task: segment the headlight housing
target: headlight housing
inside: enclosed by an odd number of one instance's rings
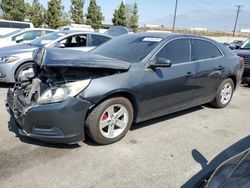
[[[11,63],[18,60],[19,59],[21,58],[17,56],[3,56],[5,57],[0,57],[0,62]]]
[[[38,99],[38,103],[41,104],[54,103],[63,101],[71,97],[75,97],[77,95],[86,88],[89,84],[91,80],[89,79],[87,80],[85,80],[68,83],[63,85],[59,87],[54,87],[50,88],[43,93]]]

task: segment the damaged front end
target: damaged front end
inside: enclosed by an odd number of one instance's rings
[[[50,142],[73,143],[84,139],[84,125],[85,117],[92,102],[90,102],[77,95],[86,88],[91,81],[91,76],[80,76],[76,74],[71,76],[66,73],[64,77],[60,74],[54,73],[50,73],[44,70],[37,75],[34,79],[24,78],[17,83],[16,84],[13,90],[9,90],[7,96],[7,101],[6,106],[8,110],[15,119],[17,123],[18,129],[21,135],[39,139]]]
[[[16,83],[14,89],[8,91],[6,106],[8,110],[15,119],[17,123],[18,129],[20,134],[26,136],[50,142],[73,143],[85,139],[84,126],[85,118],[92,103],[86,99],[82,98],[79,94],[86,89],[93,79],[107,76],[125,71],[124,65],[120,68],[115,65],[108,68],[106,62],[106,66],[99,61],[93,58],[90,60],[85,59],[81,61],[76,60],[75,64],[71,59],[71,64],[67,64],[67,60],[60,59],[55,60],[60,63],[52,63],[53,59],[50,52],[43,51],[38,58],[34,59],[38,62],[34,66],[34,75],[23,77]],[[86,62],[86,66],[84,66],[84,62]],[[68,51],[65,49],[64,53]],[[48,56],[50,53],[50,59]]]

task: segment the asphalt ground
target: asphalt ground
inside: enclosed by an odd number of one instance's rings
[[[200,106],[187,110],[151,120],[133,126],[124,139],[112,145],[102,146],[97,145],[88,138],[81,146],[77,145],[48,144],[43,142],[27,138],[21,137],[14,132],[8,129],[14,122],[6,111],[4,102],[7,90],[6,88],[0,88],[0,188],[24,187],[26,188],[33,187],[39,188],[48,187],[120,187],[166,187],[170,188],[181,187],[193,187],[194,183],[202,176],[218,165],[222,161],[250,147],[250,88],[246,87],[240,87],[235,93],[230,105],[226,108],[222,109],[215,109],[208,106]]]

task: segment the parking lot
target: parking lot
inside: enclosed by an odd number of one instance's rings
[[[214,109],[207,106],[198,107],[138,124],[134,125],[125,138],[119,142],[111,145],[103,146],[99,146],[87,139],[81,147],[77,145],[62,145],[48,144],[38,141],[20,137],[13,132],[9,131],[8,127],[12,125],[13,121],[5,110],[4,101],[7,90],[6,88],[0,88],[0,187],[89,187],[192,187],[193,183],[200,177],[222,161],[235,154],[242,151],[250,146],[250,139],[249,135],[250,131],[250,118],[249,114],[250,104],[250,88],[246,87],[240,87],[236,92],[231,103],[227,108],[221,109]],[[197,161],[201,161],[200,165]]]

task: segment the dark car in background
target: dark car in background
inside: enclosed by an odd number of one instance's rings
[[[242,57],[244,60],[244,71],[242,80],[243,84],[246,84],[250,86],[250,39],[249,39],[245,41],[243,45],[242,45],[240,49],[234,51],[236,52],[238,56]]]
[[[231,42],[229,48],[233,50],[236,49],[238,49],[243,45],[244,41],[240,40],[233,40],[235,41]]]
[[[16,120],[19,131],[22,135],[50,142],[74,143],[85,139],[85,131],[96,142],[100,144],[111,144],[123,138],[126,134],[133,122],[140,122],[203,104],[210,103],[215,107],[222,108],[228,105],[238,84],[241,80],[243,65],[240,57],[221,44],[206,38],[195,36],[164,33],[136,33],[122,36],[109,41],[88,53],[65,49],[48,48],[39,50],[34,58],[37,65],[34,78],[22,78],[13,90],[8,91],[6,107]]]
[[[249,188],[250,186],[250,149],[247,149],[247,150],[225,161],[214,171],[209,179],[204,179],[202,184],[198,185],[197,186],[197,187],[202,188],[224,188],[222,187],[229,188]]]

